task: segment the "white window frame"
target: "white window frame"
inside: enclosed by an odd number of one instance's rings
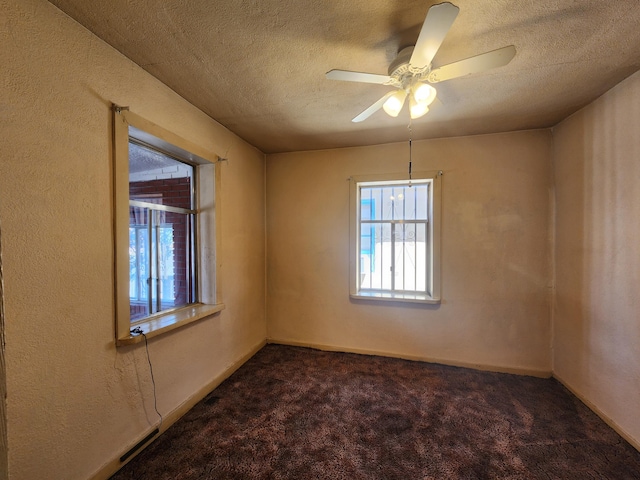
[[[360,289],[360,274],[361,268],[360,261],[361,217],[360,213],[361,201],[360,192],[362,187],[406,184],[410,181],[406,174],[387,174],[356,176],[350,178],[350,297],[354,299],[399,302],[438,304],[441,300],[440,258],[441,204],[441,186],[442,171],[418,172],[412,175],[411,181],[420,182],[429,182],[431,186],[429,193],[428,231],[427,260],[425,264],[425,275],[427,279],[426,292],[396,292],[387,290],[373,291]]]
[[[114,189],[114,209],[115,325],[116,345],[123,345],[141,342],[144,336],[130,332],[135,327],[140,328],[147,338],[167,332],[214,314],[225,308],[221,300],[221,287],[217,274],[220,267],[216,253],[216,245],[220,245],[219,210],[220,172],[217,166],[218,156],[195,144],[131,112],[127,109],[113,106],[113,127],[114,163],[113,167]],[[155,147],[194,166],[196,170],[196,252],[197,302],[169,312],[162,312],[132,324],[130,320],[129,276],[129,142],[130,138]]]

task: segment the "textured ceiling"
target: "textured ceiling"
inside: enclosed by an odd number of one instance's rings
[[[266,153],[306,150],[407,141],[409,118],[406,107],[397,118],[390,118],[381,110],[359,125],[350,120],[390,90],[388,86],[326,80],[325,73],[333,68],[383,74],[400,49],[414,44],[429,7],[439,1],[425,0],[263,0],[223,1],[197,0],[50,0],[52,3],[226,127]],[[461,11],[434,59],[434,67],[509,45],[517,47],[516,57],[504,67],[436,84],[439,101],[426,116],[412,122],[411,137],[416,139],[478,134],[553,126],[640,68],[640,4],[639,0],[451,0]]]

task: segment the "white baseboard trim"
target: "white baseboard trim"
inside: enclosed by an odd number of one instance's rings
[[[306,342],[291,340],[268,338],[267,343],[311,348],[320,350],[381,356],[386,357],[398,358],[407,360],[420,361],[444,365],[461,367],[484,371],[531,376],[541,378],[550,378],[552,375],[552,371],[548,370],[513,367],[454,361],[446,359],[417,355],[410,355],[403,353],[369,349],[364,349]]]
[[[640,441],[627,432],[627,431],[602,411],[599,407],[589,400],[582,394],[576,390],[573,386],[557,374],[554,372],[553,377],[557,380],[582,402],[597,415],[608,425],[637,450],[640,451]]]
[[[188,398],[181,404],[163,418],[162,427],[158,434],[144,444],[124,462],[120,463],[120,456],[114,458],[101,467],[91,478],[91,480],[107,480],[121,468],[134,458],[158,437],[212,391],[252,357],[262,348],[267,344],[266,340],[262,340],[218,375],[210,382],[205,385]],[[133,441],[128,447],[124,447],[122,453],[126,452],[130,448],[134,446],[139,440],[154,430],[151,427],[148,431],[140,433],[138,440]]]

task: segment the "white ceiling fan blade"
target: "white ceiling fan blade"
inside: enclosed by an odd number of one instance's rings
[[[418,68],[423,68],[429,65],[438,50],[459,12],[459,8],[449,2],[432,6],[428,12],[422,27],[412,55],[410,61],[410,66]]]
[[[512,45],[449,64],[433,70],[429,73],[428,80],[429,83],[435,83],[498,67],[508,64],[515,55],[517,49]]]
[[[391,80],[389,76],[385,75],[339,70],[334,69],[326,73],[326,78],[333,80],[347,81],[378,84],[384,84]]]
[[[376,102],[369,107],[361,113],[352,119],[352,122],[357,123],[361,122],[366,119],[382,107],[386,100],[393,95],[397,91],[391,91],[386,94]]]

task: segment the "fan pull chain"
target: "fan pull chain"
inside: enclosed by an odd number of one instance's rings
[[[412,140],[411,135],[412,137],[411,120],[408,127],[409,129],[409,165],[408,169],[409,179],[409,188],[411,188],[412,172]]]

